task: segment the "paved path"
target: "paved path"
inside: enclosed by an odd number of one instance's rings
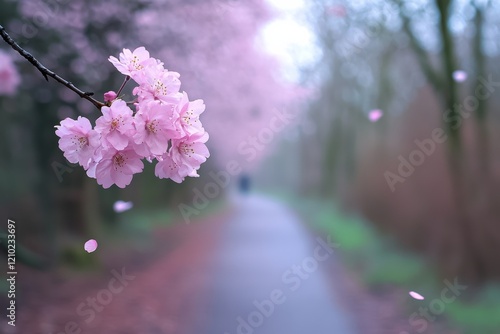
[[[217,253],[208,304],[210,321],[207,327],[198,330],[198,334],[353,334],[351,321],[336,302],[331,286],[323,272],[328,260],[333,256],[327,252],[328,248],[310,237],[300,224],[297,217],[285,206],[266,198],[253,195],[239,200],[237,213],[228,224]],[[302,266],[293,273],[293,265]],[[319,262],[312,257],[316,254],[317,259],[324,259]]]

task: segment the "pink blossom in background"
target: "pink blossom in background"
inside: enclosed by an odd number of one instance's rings
[[[338,5],[334,5],[329,7],[327,11],[328,11],[328,14],[339,17],[345,17],[346,15],[346,10],[344,6],[339,4]]]
[[[468,77],[467,72],[466,72],[462,70],[458,70],[454,71],[452,75],[453,75],[453,79],[457,82],[464,82],[467,78]]]
[[[56,135],[60,137],[59,142],[59,148],[64,152],[64,156],[70,163],[78,163],[86,169],[87,169],[92,159],[97,148],[100,146],[99,135],[95,130],[93,130],[90,122],[87,118],[79,116],[77,120],[67,118],[62,121],[59,126],[56,126]]]
[[[92,253],[93,252],[97,249],[98,245],[97,241],[93,239],[91,239],[86,242],[85,242],[84,246],[84,250],[88,252],[88,253]]]
[[[425,298],[423,296],[416,292],[412,291],[410,291],[409,294],[411,297],[417,300],[424,300]]]
[[[368,117],[371,122],[376,122],[383,116],[383,112],[381,110],[377,109],[370,111]]]
[[[120,201],[116,201],[113,206],[114,211],[118,213],[124,212],[129,210],[133,207],[133,203],[129,201],[130,202],[127,202],[119,200]]]
[[[20,83],[20,76],[18,72],[10,55],[0,50],[0,95],[13,95],[16,91]]]

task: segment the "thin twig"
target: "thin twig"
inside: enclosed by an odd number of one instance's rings
[[[62,84],[79,95],[80,97],[85,99],[89,101],[100,110],[105,104],[93,98],[94,93],[90,92],[85,92],[76,87],[76,86],[67,80],[61,77],[52,71],[48,69],[35,58],[27,51],[22,48],[18,43],[13,40],[2,25],[0,25],[0,34],[7,44],[8,44],[22,56],[26,59],[41,72],[45,79],[48,81],[48,77],[51,77],[58,82]]]
[[[124,81],[120,87],[117,93],[115,94],[118,96],[119,96],[126,84],[130,79],[130,76],[126,76]]]

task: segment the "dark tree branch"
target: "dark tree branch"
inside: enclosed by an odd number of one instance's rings
[[[473,40],[473,50],[474,66],[475,74],[477,78],[481,77],[485,77],[486,69],[486,57],[483,50],[483,42],[485,30],[485,11],[490,4],[489,0],[483,7],[476,1],[472,3],[476,11],[474,19],[474,23],[476,31],[476,34]],[[482,121],[486,118],[487,104],[487,100],[479,100],[478,105],[476,116]]]
[[[412,48],[416,55],[421,68],[425,75],[432,85],[434,89],[439,92],[442,91],[442,78],[434,68],[431,63],[425,50],[411,28],[411,21],[409,17],[405,14],[403,9],[401,0],[392,0],[399,8],[400,17],[403,23],[403,28],[409,39]]]
[[[450,12],[451,0],[435,0],[440,17],[439,24],[439,28],[443,49],[441,53],[442,63],[445,75],[445,88],[444,90],[446,107],[451,109],[450,117],[459,117],[458,112],[454,109],[458,98],[457,84],[453,77],[453,73],[457,68],[456,63],[453,37],[450,31],[449,26]],[[457,150],[459,146],[459,129],[455,129],[450,126],[449,131],[451,136],[452,144],[456,145]]]
[[[27,51],[22,48],[18,43],[13,40],[2,25],[0,25],[0,34],[6,43],[8,44],[35,67],[39,70],[46,80],[48,81],[48,77],[51,77],[55,80],[76,93],[81,97],[91,102],[94,106],[100,110],[105,104],[93,98],[94,93],[82,91],[73,84],[67,80],[61,77],[52,71],[48,69],[35,58]]]

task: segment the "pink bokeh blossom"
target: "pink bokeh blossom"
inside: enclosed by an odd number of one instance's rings
[[[0,95],[12,95],[16,92],[18,87],[20,83],[20,77],[18,72],[10,55],[0,50]]]

